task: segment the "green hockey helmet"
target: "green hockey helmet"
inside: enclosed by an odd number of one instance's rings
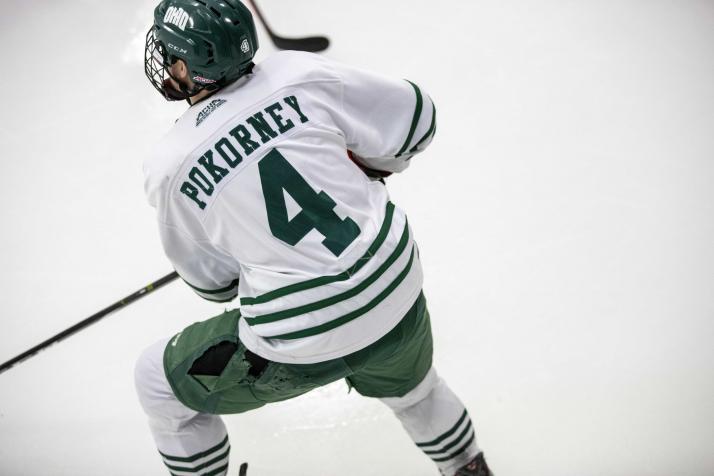
[[[231,83],[252,70],[253,58],[258,47],[255,25],[250,11],[238,0],[164,0],[154,9],[154,23],[147,33],[145,48],[145,73],[152,85],[168,100],[185,100],[203,90],[215,90]],[[185,62],[194,86],[190,88],[183,85],[177,90],[168,80],[170,66],[180,59]]]

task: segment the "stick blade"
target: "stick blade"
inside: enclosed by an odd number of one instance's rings
[[[248,463],[242,463],[239,469],[239,476],[245,476],[247,475]]]
[[[278,49],[285,50],[292,50],[310,52],[320,52],[325,50],[329,47],[330,43],[329,39],[323,36],[318,36],[302,38],[286,38],[275,36],[271,38],[274,44]]]

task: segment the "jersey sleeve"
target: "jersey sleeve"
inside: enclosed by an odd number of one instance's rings
[[[416,84],[407,80],[395,79],[343,65],[334,65],[335,71],[340,78],[342,86],[342,114],[338,118],[339,124],[345,134],[348,149],[352,151],[356,159],[364,165],[375,170],[390,172],[400,172],[407,168],[412,157],[426,148],[431,142],[436,130],[436,110],[433,102],[426,92]]]
[[[177,227],[163,223],[159,223],[160,234],[165,253],[179,275],[200,297],[215,302],[228,302],[237,297],[240,267],[238,263],[226,253],[215,248],[210,242],[196,239]]]

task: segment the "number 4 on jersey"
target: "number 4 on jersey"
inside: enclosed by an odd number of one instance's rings
[[[337,257],[360,235],[360,227],[350,218],[341,219],[334,211],[336,204],[324,191],[316,192],[282,154],[273,148],[258,164],[263,193],[266,205],[269,225],[273,235],[293,247],[314,228],[326,238],[321,243]],[[283,190],[287,192],[301,208],[300,212],[290,220],[289,218]]]

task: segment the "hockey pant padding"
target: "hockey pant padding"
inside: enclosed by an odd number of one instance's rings
[[[237,332],[240,313],[236,310],[228,311],[207,320],[190,325],[172,339],[164,351],[164,370],[176,398],[188,407],[199,412],[220,415],[246,412],[270,403],[289,399],[346,377],[350,386],[363,395],[378,398],[404,396],[421,382],[432,365],[432,338],[426,300],[422,293],[400,322],[389,332],[371,345],[344,357],[311,364],[294,364],[269,361],[261,365],[253,360]]]
[[[164,351],[169,339],[163,339],[145,350],[137,362],[135,369],[135,383],[140,402],[149,420],[149,425],[161,458],[171,474],[178,476],[223,476],[227,475],[230,447],[226,429],[220,417],[195,411],[187,407],[176,398],[166,378],[162,363]]]
[[[402,397],[379,399],[393,410],[410,436],[419,448],[423,452],[435,462],[443,474],[450,476],[476,456],[480,451],[477,445],[473,425],[463,404],[432,367],[422,381],[412,390]]]

